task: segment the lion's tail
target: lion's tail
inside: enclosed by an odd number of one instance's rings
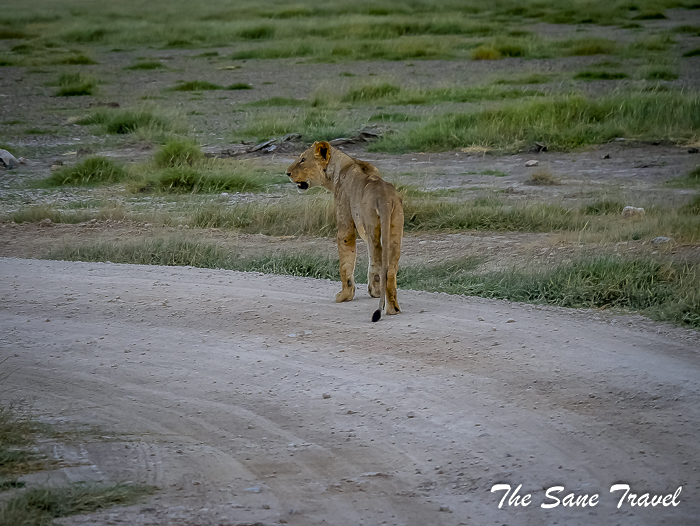
[[[374,312],[372,316],[372,322],[377,322],[381,318],[382,310],[384,309],[386,300],[386,292],[388,280],[388,271],[390,258],[391,242],[391,218],[393,205],[389,201],[379,204],[380,226],[380,233],[382,249],[382,257],[380,279],[380,288],[379,307]]]

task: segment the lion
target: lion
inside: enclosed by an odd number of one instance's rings
[[[356,231],[367,244],[369,257],[368,274],[368,291],[371,297],[379,297],[379,308],[372,314],[372,321],[377,323],[383,312],[389,315],[401,313],[397,299],[397,275],[403,231],[404,216],[401,198],[393,185],[383,180],[377,168],[370,163],[355,159],[332,147],[327,141],[316,142],[288,167],[287,174],[301,193],[313,187],[320,186],[333,193],[335,210],[338,228],[337,239],[342,290],[335,297],[336,302],[352,301],[355,294],[354,272],[356,260]]]

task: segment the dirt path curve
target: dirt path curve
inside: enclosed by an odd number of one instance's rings
[[[73,422],[92,423],[133,436],[128,440],[85,443],[77,455],[92,478],[153,483],[163,490],[147,504],[64,520],[64,524],[207,525],[249,524],[350,525],[567,524],[695,524],[700,513],[700,440],[700,354],[697,336],[631,318],[401,290],[402,315],[369,323],[376,302],[361,289],[355,302],[338,305],[331,302],[338,284],[325,281],[205,269],[62,262],[0,258],[0,355],[13,373],[1,390],[32,399],[38,412]],[[629,483],[633,493],[671,494],[682,486],[678,507],[616,507],[622,492],[609,493],[613,483]],[[558,495],[600,494],[597,507],[543,509],[546,487],[566,486]],[[523,484],[519,494],[532,494],[530,507],[497,508],[503,492],[489,492],[496,483]]]

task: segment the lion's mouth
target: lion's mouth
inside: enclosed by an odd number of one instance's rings
[[[306,190],[309,188],[309,184],[307,182],[303,181],[298,183],[297,184],[298,189],[302,190]]]

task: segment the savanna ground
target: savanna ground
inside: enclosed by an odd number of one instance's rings
[[[221,523],[376,524],[601,523],[657,524],[660,520],[691,521],[697,511],[697,426],[698,334],[700,318],[700,8],[691,2],[454,2],[293,4],[275,3],[124,2],[99,10],[89,2],[0,3],[0,146],[26,161],[16,169],[0,172],[0,252],[3,274],[4,367],[2,398],[31,400],[43,420],[70,427],[99,424],[111,430],[92,433],[38,433],[39,441],[8,445],[43,450],[44,471],[25,476],[37,466],[4,471],[1,500],[6,503],[47,482],[83,493],[76,481],[126,482],[136,496],[160,488],[149,504],[87,517],[88,523],[198,524]],[[348,153],[374,163],[403,193],[406,218],[400,277],[405,313],[367,328],[370,308],[362,285],[353,304],[332,306],[333,285],[305,278],[337,279],[332,202],[324,192],[300,196],[284,176],[285,167],[313,140],[333,140]],[[493,483],[522,483],[531,493],[556,484],[604,493],[619,480],[660,493],[684,485],[684,501],[676,508],[615,511],[610,495],[604,509],[550,513],[527,509],[498,510]],[[360,405],[387,405],[392,425]],[[186,268],[97,266],[97,262],[181,266]],[[622,217],[624,206],[644,207],[644,216]],[[357,282],[364,281],[364,248],[360,243]],[[39,263],[11,258],[69,260],[93,263]],[[474,434],[486,418],[495,421],[484,434]],[[108,506],[104,503],[63,513],[83,513]],[[56,467],[57,450],[70,457]],[[142,358],[129,360],[134,345]]]

